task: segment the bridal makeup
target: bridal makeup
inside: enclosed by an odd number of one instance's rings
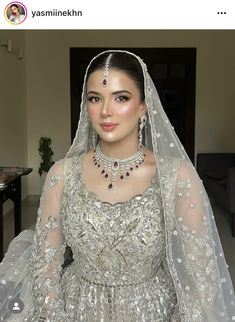
[[[139,90],[133,80],[126,73],[116,69],[109,69],[107,81],[108,86],[103,86],[104,71],[101,69],[90,74],[87,84],[87,112],[93,128],[103,141],[114,142],[130,138],[130,142],[134,143],[137,139],[138,121],[144,113],[145,109],[145,105],[142,101],[141,103]]]

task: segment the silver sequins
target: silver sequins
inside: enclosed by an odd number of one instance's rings
[[[58,219],[52,216],[49,216],[47,221],[46,226],[49,231],[51,231],[55,230],[58,226]]]
[[[60,175],[51,175],[50,180],[50,181],[51,186],[54,186],[57,182],[58,180],[62,180],[61,179]]]

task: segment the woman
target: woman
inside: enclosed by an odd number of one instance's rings
[[[209,202],[201,181],[163,111],[157,92],[143,61],[132,53],[114,50],[101,53],[92,60],[88,67],[84,82],[80,118],[76,135],[72,145],[65,158],[58,161],[51,167],[43,188],[33,242],[22,258],[29,263],[22,278],[15,279],[15,285],[19,286],[18,297],[26,304],[19,321],[87,321],[188,321],[235,321],[235,301],[233,288]],[[72,248],[73,262],[63,268],[65,246]],[[10,283],[8,267],[6,263],[5,284]],[[16,321],[16,315],[11,314],[12,321]],[[30,235],[24,238],[30,243]]]
[[[25,19],[25,15],[21,13],[20,14],[20,9],[18,5],[17,4],[13,4],[10,6],[11,14],[9,18],[10,21],[14,23],[20,23]]]

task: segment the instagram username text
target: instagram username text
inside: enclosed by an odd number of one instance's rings
[[[40,11],[31,11],[32,15],[32,18],[38,17],[49,16],[81,16],[83,15],[82,11],[77,11],[73,9],[71,10],[68,9],[66,10],[61,11],[63,10],[52,9],[54,10]]]

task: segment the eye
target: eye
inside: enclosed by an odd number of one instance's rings
[[[96,103],[100,101],[100,98],[96,96],[90,96],[89,98],[88,96],[88,101],[92,103]]]
[[[129,97],[124,95],[122,95],[117,97],[114,99],[120,102],[125,102],[129,100]]]

